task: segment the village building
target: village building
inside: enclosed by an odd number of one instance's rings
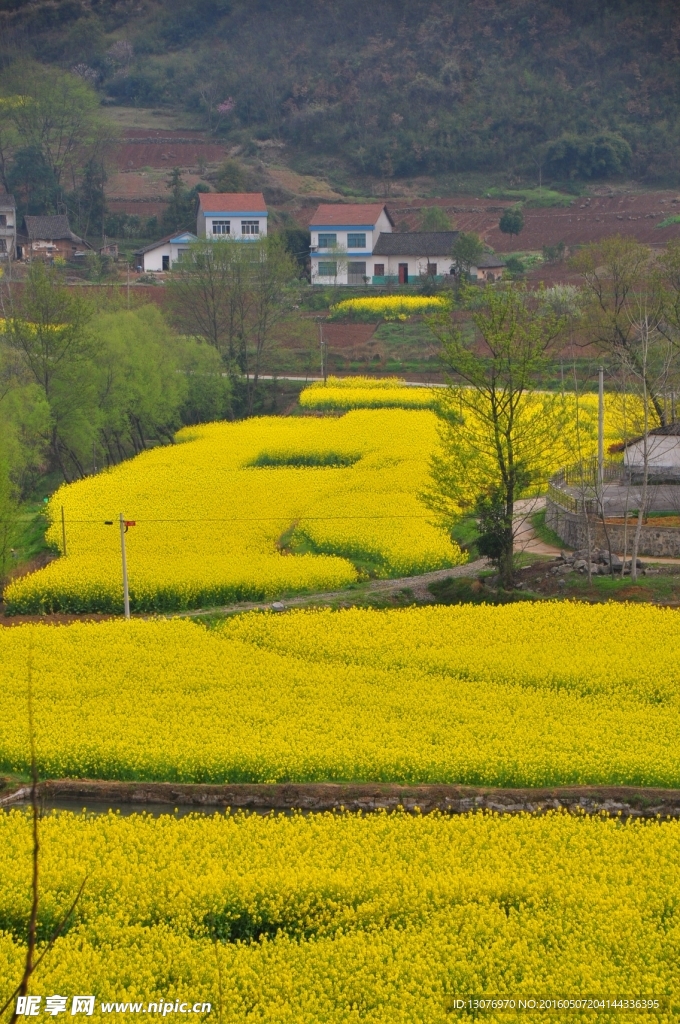
[[[381,233],[373,249],[371,264],[372,283],[383,284],[388,279],[406,284],[425,275],[436,277],[452,274],[452,248],[458,235],[458,231],[443,231],[439,232],[399,232]]]
[[[180,262],[190,250],[191,244],[198,241],[197,236],[190,232],[186,231],[169,235],[149,245],[138,250],[134,253],[136,270],[148,272],[160,272],[169,271],[175,263]]]
[[[15,199],[12,195],[2,194],[0,198],[0,260],[13,259],[16,255],[16,240],[17,236]]]
[[[652,429],[646,436],[647,470],[648,479],[652,484],[665,483],[680,483],[680,422],[675,422]],[[645,460],[645,438],[637,437],[626,442],[611,446],[609,450],[612,455],[623,450],[624,456],[624,466],[631,481],[642,482]]]
[[[479,282],[488,282],[492,283],[502,279],[505,267],[505,263],[501,258],[492,255],[488,255],[479,260],[478,265],[470,267],[470,278]]]
[[[92,248],[84,239],[72,232],[66,215],[38,216],[25,215],[23,222],[23,232],[17,235],[16,244],[17,259],[30,260],[38,258],[48,260],[57,257],[68,260],[84,256],[85,251]]]
[[[257,240],[267,235],[267,225],[268,213],[263,193],[199,193],[196,234],[198,238],[211,240],[234,239],[241,241]]]
[[[373,276],[370,264],[374,246],[381,234],[393,232],[394,224],[384,204],[323,204],[319,205],[309,225],[311,237],[311,284],[338,284],[361,285]]]

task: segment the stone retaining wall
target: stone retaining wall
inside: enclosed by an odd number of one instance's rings
[[[566,510],[548,498],[546,504],[546,525],[562,539],[566,547],[573,549],[581,549],[587,546],[586,530],[583,516]],[[642,526],[638,556],[680,558],[680,528],[675,527]],[[635,526],[629,524],[626,531],[623,525],[615,525],[607,524],[607,532],[612,551],[621,554],[624,549],[624,544],[629,555],[632,549]],[[601,521],[591,517],[590,524],[592,546],[607,549],[608,545],[604,527]],[[627,532],[627,544],[624,539],[624,531]]]
[[[321,783],[299,784],[227,784],[223,785],[127,782],[62,779],[39,783],[40,802],[73,801],[78,812],[88,803],[138,806],[141,813],[146,805],[165,806],[171,814],[173,807],[188,806],[205,809],[240,808],[252,811],[301,810],[306,812],[403,810],[426,813],[436,810],[454,814],[485,811],[507,814],[534,813],[562,810],[575,814],[600,814],[635,818],[680,817],[680,791],[622,786],[579,786],[536,789],[507,789],[449,785],[341,784]],[[0,806],[27,802],[30,798],[30,785],[2,789],[0,779]]]

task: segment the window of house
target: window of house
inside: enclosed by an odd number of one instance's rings
[[[320,261],[318,265],[318,277],[337,277],[337,262],[333,261]]]
[[[2,214],[0,214],[0,227],[6,227],[7,225],[7,219],[6,215]]]
[[[225,236],[230,234],[230,221],[226,220],[213,220],[212,225],[212,234]]]
[[[433,276],[437,276],[437,264],[428,262],[427,265],[427,274]]]
[[[348,262],[347,266],[348,278],[348,283],[358,285],[364,283],[366,275],[366,262]]]
[[[379,276],[377,277],[385,276],[385,264],[374,264],[374,276]]]
[[[242,235],[259,235],[259,221],[256,220],[252,221],[241,221],[241,231]]]
[[[348,233],[348,249],[357,248],[366,248],[366,233]]]
[[[189,253],[189,248],[182,248],[177,250],[177,258],[178,262],[185,261]]]
[[[6,253],[7,249],[6,242],[4,238],[0,238],[0,253]]]
[[[329,248],[334,247],[337,243],[337,234],[333,233],[320,233],[318,243],[319,248]]]

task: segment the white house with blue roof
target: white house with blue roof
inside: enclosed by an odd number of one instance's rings
[[[311,284],[340,284],[359,285],[364,283],[367,277],[372,278],[376,272],[370,261],[374,247],[381,234],[393,232],[394,224],[384,204],[323,204],[319,205],[310,223],[311,245]]]
[[[152,272],[168,271],[188,253],[191,245],[201,239],[212,241],[232,239],[247,242],[266,237],[268,213],[262,193],[199,193],[196,234],[186,231],[170,235],[135,252],[137,269]]]
[[[167,236],[139,250],[134,253],[136,269],[148,272],[158,272],[169,271],[174,263],[181,261],[185,253],[189,253],[189,247],[198,240],[196,234],[186,231]]]

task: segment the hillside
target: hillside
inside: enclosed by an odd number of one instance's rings
[[[249,160],[273,150],[282,165],[311,178],[319,176],[341,194],[361,193],[423,176],[436,179],[435,191],[479,193],[479,176],[501,175],[505,181],[587,181],[624,174],[649,183],[675,183],[680,152],[680,13],[674,0],[561,3],[557,0],[455,0],[435,2],[392,0],[299,3],[285,0],[0,0],[0,35],[4,67],[25,54],[76,72],[96,86],[104,104],[173,112]]]

